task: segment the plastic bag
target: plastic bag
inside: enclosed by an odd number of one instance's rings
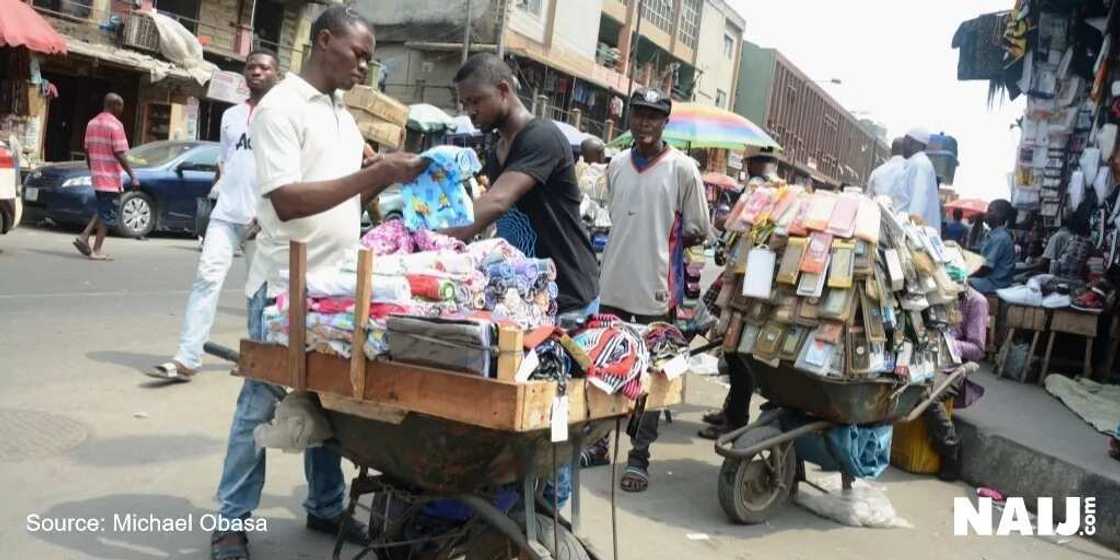
[[[840,476],[831,476],[814,482],[829,493],[824,494],[803,490],[796,494],[795,503],[820,516],[848,526],[874,528],[913,528],[912,524],[898,515],[887,496],[885,487],[878,486],[856,479],[851,490],[843,491]]]
[[[258,448],[278,448],[288,452],[298,452],[311,447],[317,447],[334,435],[329,421],[321,408],[315,395],[308,392],[295,392],[288,395],[276,406],[273,420],[269,423],[258,425],[253,432],[254,440]]]

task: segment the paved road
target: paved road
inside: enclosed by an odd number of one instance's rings
[[[145,560],[171,558],[206,559],[207,533],[199,527],[203,515],[211,511],[231,413],[240,381],[227,375],[228,367],[211,359],[203,376],[188,385],[164,386],[141,375],[140,370],[171,356],[197,256],[192,239],[158,238],[146,241],[108,240],[114,262],[89,262],[69,247],[72,234],[26,227],[0,239],[0,453],[0,479],[5,481],[0,517],[0,558]],[[694,437],[702,410],[721,401],[722,389],[707,378],[689,378],[687,401],[656,447],[652,488],[641,496],[618,494],[622,558],[819,558],[863,560],[876,558],[1021,560],[1026,559],[1118,558],[1115,554],[1082,540],[1059,543],[1041,538],[952,538],[952,497],[970,495],[973,489],[891,471],[882,480],[895,507],[915,528],[892,530],[851,529],[791,506],[765,526],[741,527],[726,523],[715,497],[718,461],[709,444]],[[267,486],[258,516],[267,519],[268,532],[253,539],[255,559],[328,558],[331,540],[303,530],[301,502],[306,491],[300,456],[270,453]],[[609,469],[587,471],[585,496],[587,534],[609,556]],[[245,260],[239,259],[223,294],[213,339],[233,346],[243,332]],[[164,533],[136,533],[112,529],[114,514],[195,519],[193,530]],[[34,514],[53,519],[104,519],[110,528],[97,532],[28,532],[27,517]]]

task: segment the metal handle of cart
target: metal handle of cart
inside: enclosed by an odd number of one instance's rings
[[[741,459],[750,459],[762,451],[793,440],[805,434],[820,432],[835,426],[835,423],[825,420],[814,421],[782,434],[743,448],[734,448],[734,442],[746,432],[759,426],[765,421],[770,421],[771,417],[764,415],[754,422],[723,435],[717,439],[714,445],[715,452],[724,458]],[[970,362],[957,368],[945,379],[938,383],[926,398],[922,401],[906,416],[899,421],[909,422],[917,419],[953,385],[961,378],[978,370],[979,366]]]

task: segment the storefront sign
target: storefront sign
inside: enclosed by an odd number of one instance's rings
[[[245,101],[249,96],[249,92],[248,87],[242,75],[234,72],[217,70],[213,74],[208,86],[206,96],[208,99],[220,101],[233,104],[237,104]]]

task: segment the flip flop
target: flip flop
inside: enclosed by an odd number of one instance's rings
[[[181,365],[173,361],[155,366],[152,370],[144,372],[151,377],[163,380],[181,383],[189,382],[197,372]]]
[[[93,253],[88,256],[89,260],[102,261],[111,261],[114,259],[108,255],[104,254],[99,254]]]
[[[83,255],[87,257],[91,257],[92,251],[87,242],[85,242],[78,238],[74,238],[72,245]]]
[[[624,475],[620,482],[620,488],[627,492],[634,493],[638,493],[646,491],[649,485],[649,477],[648,472],[640,468],[628,466],[624,471]]]

